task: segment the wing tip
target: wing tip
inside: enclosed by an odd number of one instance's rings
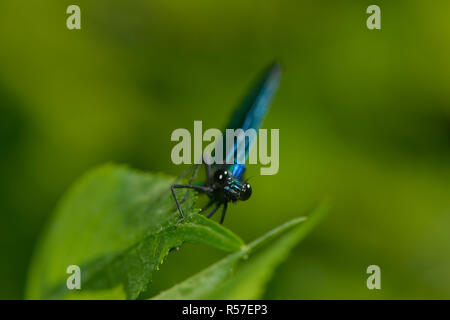
[[[278,60],[274,60],[271,64],[269,68],[270,72],[273,73],[277,74],[281,74],[282,70],[282,66],[280,62]]]
[[[280,62],[276,60],[274,60],[270,65],[267,72],[267,79],[278,79],[281,77],[282,71],[282,66]]]

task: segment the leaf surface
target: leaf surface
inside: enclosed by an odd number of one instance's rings
[[[258,299],[262,297],[267,283],[278,265],[284,261],[293,247],[299,243],[321,219],[328,210],[328,205],[324,204],[320,206],[311,213],[308,218],[302,217],[294,219],[274,229],[236,252],[229,254],[228,256],[181,283],[157,295],[152,299],[187,299]]]
[[[31,299],[56,299],[65,298],[88,299],[136,299],[151,283],[153,274],[163,262],[171,249],[180,247],[184,242],[202,243],[229,252],[240,250],[244,244],[238,236],[222,226],[196,213],[194,206],[196,199],[195,193],[191,192],[182,206],[186,218],[184,222],[174,227],[180,217],[169,190],[174,178],[160,174],[149,174],[136,171],[123,166],[109,164],[90,171],[74,184],[61,200],[37,248],[30,267],[27,288],[27,297]],[[70,265],[78,265],[81,269],[81,290],[68,290],[66,283],[70,275],[65,272]],[[182,200],[184,193],[179,189],[178,198]]]

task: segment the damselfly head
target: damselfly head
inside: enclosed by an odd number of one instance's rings
[[[248,200],[250,197],[252,193],[252,189],[250,184],[249,183],[245,183],[241,191],[239,200],[244,201]]]
[[[216,190],[221,190],[220,194],[225,198],[221,200],[234,201],[240,200],[245,201],[249,199],[252,193],[252,189],[249,183],[242,181],[233,177],[230,171],[226,170],[217,170],[214,175],[214,184]]]
[[[223,186],[231,182],[232,178],[231,172],[230,172],[227,170],[217,170],[214,175],[214,183],[219,186]]]

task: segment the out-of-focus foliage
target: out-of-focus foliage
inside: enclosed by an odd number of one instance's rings
[[[284,71],[282,83],[263,127],[280,129],[280,172],[274,176],[259,176],[259,167],[249,167],[253,191],[252,199],[229,208],[225,225],[246,240],[253,239],[285,221],[300,215],[325,196],[331,196],[336,200],[330,215],[292,254],[269,284],[265,298],[450,298],[450,292],[450,103],[450,1],[381,1],[382,30],[366,29],[366,9],[372,1],[255,1],[156,1],[136,0],[24,1],[2,0],[0,7],[0,298],[22,298],[32,251],[58,198],[76,178],[91,167],[111,160],[147,171],[164,171],[176,175],[183,170],[170,162],[170,133],[177,128],[192,128],[194,120],[203,120],[204,128],[224,126],[234,108],[260,70],[276,58],[282,63]],[[149,296],[180,282],[219,259],[223,254],[200,245],[186,245],[184,249],[170,255],[155,279]],[[66,9],[69,4],[79,4],[82,11],[82,30],[70,31],[65,27]],[[372,264],[380,265],[382,274],[382,291],[366,289],[366,267]]]

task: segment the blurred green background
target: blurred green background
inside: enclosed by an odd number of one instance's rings
[[[264,0],[252,1],[181,1],[121,0],[70,1],[62,0],[31,1],[2,0],[0,8],[0,298],[23,298],[27,270],[34,246],[59,198],[72,182],[89,168],[110,161],[122,163],[147,171],[163,171],[176,175],[185,169],[172,164],[170,133],[177,128],[192,128],[194,120],[204,120],[204,127],[223,127],[234,108],[261,70],[277,58],[285,68],[282,83],[263,127],[280,129],[280,172],[274,176],[260,176],[258,167],[249,168],[254,193],[251,200],[231,207],[224,224],[248,241],[288,219],[304,214],[324,197],[332,197],[335,205],[326,220],[301,244],[278,270],[268,287],[266,298],[308,299],[319,298],[450,298],[450,87],[450,1],[311,1]],[[212,249],[187,244],[181,251],[172,253],[154,278],[153,292],[157,292],[185,278],[219,258],[223,254]],[[69,31],[66,27],[66,7],[75,3],[81,7],[82,30]],[[382,29],[370,31],[366,26],[366,9],[371,3],[381,6]],[[381,266],[382,290],[368,290],[366,269],[371,263]]]

